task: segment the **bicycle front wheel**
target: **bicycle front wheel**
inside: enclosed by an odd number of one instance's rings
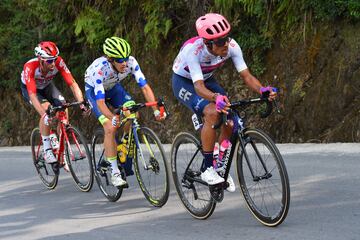
[[[206,184],[202,182],[200,177],[201,173],[200,169],[203,161],[202,148],[200,143],[197,138],[190,134],[183,131],[176,136],[173,142],[171,150],[171,167],[174,184],[181,201],[186,209],[194,218],[201,219],[205,219],[211,216],[216,206],[216,204],[210,193],[209,188]]]
[[[273,227],[281,224],[286,217],[289,209],[290,199],[290,190],[287,172],[282,156],[274,143],[268,135],[261,131],[256,129],[246,129],[243,136],[244,149],[239,145],[237,152],[236,168],[241,190],[248,208],[255,218],[263,224],[267,226]]]
[[[134,161],[135,173],[140,187],[146,199],[155,207],[162,207],[167,202],[169,195],[169,180],[165,152],[159,139],[151,129],[145,127],[137,128],[137,135],[138,141],[136,145],[135,157]]]
[[[105,158],[105,153],[103,145],[104,141],[104,132],[102,128],[95,131],[92,141],[92,151],[93,167],[96,181],[100,189],[103,194],[109,201],[114,202],[120,198],[122,194],[122,188],[115,187],[111,182],[111,171],[109,168],[108,163]]]
[[[68,141],[65,141],[66,147],[66,161],[68,165],[73,178],[77,186],[81,191],[86,192],[90,191],[93,185],[93,169],[92,165],[91,154],[88,146],[87,141],[81,132],[77,128],[73,126],[69,126],[66,130],[67,138],[68,136]]]
[[[49,189],[53,189],[57,186],[58,180],[58,174],[54,172],[54,169],[51,164],[46,163],[44,158],[43,156],[43,152],[44,152],[42,139],[39,128],[36,128],[32,131],[30,140],[32,153],[33,163],[40,178],[44,185]],[[58,163],[53,163],[56,164]]]

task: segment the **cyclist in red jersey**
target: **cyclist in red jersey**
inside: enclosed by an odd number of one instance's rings
[[[52,151],[49,135],[50,135],[50,128],[49,124],[51,120],[45,112],[50,104],[54,106],[59,106],[66,102],[64,98],[52,81],[58,72],[60,72],[64,80],[71,90],[77,101],[83,101],[83,95],[78,85],[75,81],[71,73],[67,67],[63,59],[59,55],[59,51],[55,43],[49,41],[45,41],[39,43],[35,48],[35,54],[36,58],[34,58],[25,63],[21,76],[21,88],[22,94],[26,102],[30,103],[40,115],[39,127],[43,142],[44,148],[44,158],[47,163],[53,163],[57,161]],[[86,106],[82,104],[80,107],[83,111],[89,111]]]

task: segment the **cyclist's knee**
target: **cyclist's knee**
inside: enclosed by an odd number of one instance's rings
[[[116,129],[117,128],[113,127],[111,121],[107,120],[109,121],[104,122],[103,125],[105,135],[115,135]]]
[[[46,101],[46,102],[41,103],[41,106],[46,109],[48,109],[48,108],[50,105],[50,103]]]
[[[219,121],[220,114],[216,111],[215,104],[211,103],[210,104],[206,106],[203,112],[204,116],[204,120],[209,123],[214,124]]]

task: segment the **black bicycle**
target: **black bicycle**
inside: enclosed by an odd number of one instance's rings
[[[117,114],[121,114],[122,118],[119,130],[129,121],[131,122],[129,136],[126,147],[128,150],[126,161],[132,160],[134,166],[136,178],[145,197],[153,206],[160,207],[164,205],[167,201],[169,196],[169,179],[167,169],[166,155],[162,145],[156,134],[149,128],[145,127],[141,127],[138,121],[136,113],[143,108],[157,105],[161,108],[164,107],[163,100],[156,102],[140,103],[125,107],[121,107],[114,112]],[[104,141],[104,132],[102,128],[96,130],[92,140],[92,146],[93,162],[95,177],[101,191],[108,200],[114,202],[121,197],[123,189],[129,186],[116,187],[111,184],[111,172],[109,164],[105,159],[103,143]],[[120,163],[119,154],[117,160],[123,179],[126,179],[125,165]],[[126,116],[122,113],[126,111],[130,111],[130,115]],[[120,134],[117,134],[117,142],[120,143]]]
[[[255,218],[264,225],[273,227],[282,223],[286,217],[289,209],[290,199],[290,189],[287,171],[281,155],[278,149],[270,137],[265,133],[258,129],[245,127],[244,116],[246,107],[252,104],[266,103],[266,109],[261,113],[261,117],[267,117],[272,111],[273,105],[268,99],[268,94],[265,94],[259,98],[247,99],[231,103],[229,115],[222,115],[221,120],[214,128],[218,128],[223,124],[227,123],[227,119],[231,119],[234,125],[233,133],[230,140],[232,145],[228,153],[224,153],[225,171],[224,176],[225,182],[215,185],[210,186],[205,182],[201,180],[201,173],[200,169],[203,159],[201,142],[196,137],[189,133],[183,132],[178,134],[175,138],[172,144],[171,155],[171,168],[174,182],[176,189],[181,201],[187,210],[194,218],[201,219],[205,219],[211,216],[215,209],[217,203],[222,202],[224,195],[224,191],[228,186],[227,180],[234,154],[236,154],[236,170],[241,190],[247,206]]]

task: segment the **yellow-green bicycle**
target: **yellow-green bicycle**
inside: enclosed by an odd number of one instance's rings
[[[132,165],[134,166],[135,174],[140,187],[145,197],[153,206],[160,207],[164,205],[167,201],[169,196],[169,179],[167,169],[166,155],[162,145],[156,134],[149,128],[145,127],[141,127],[138,121],[136,113],[143,108],[157,105],[164,111],[164,102],[160,100],[156,102],[140,103],[129,106],[121,107],[114,112],[121,115],[120,130],[129,120],[131,123],[129,135],[126,145],[127,150],[126,163],[121,163],[118,156],[118,163],[123,179],[126,179],[126,175],[132,174]],[[105,159],[103,143],[104,141],[104,132],[102,128],[96,130],[92,139],[92,146],[93,164],[95,177],[101,191],[109,201],[115,202],[120,198],[124,187],[114,187],[111,182],[111,172],[109,164]],[[120,143],[120,134],[117,134],[117,142]],[[123,115],[126,110],[131,113],[127,116]]]

